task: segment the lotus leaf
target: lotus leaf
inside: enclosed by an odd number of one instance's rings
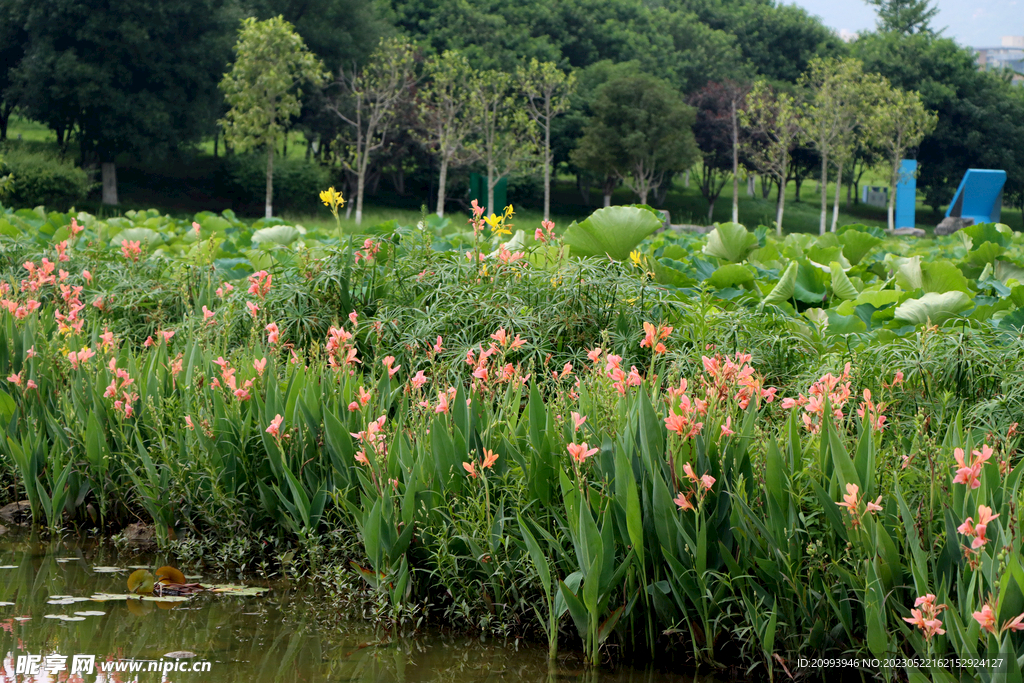
[[[749,267],[738,264],[727,264],[715,270],[715,271],[707,281],[715,287],[721,289],[745,284],[754,281],[754,273]]]
[[[736,223],[724,223],[716,225],[715,230],[708,234],[707,240],[703,248],[703,253],[729,262],[736,263],[744,260],[752,250],[758,247],[758,241],[756,236],[748,231],[743,225]]]
[[[796,261],[792,261],[789,265],[778,282],[768,295],[762,301],[761,306],[769,304],[779,304],[787,301],[794,295],[795,287],[799,265]]]
[[[841,299],[846,300],[850,300],[854,299],[858,296],[859,292],[844,271],[841,265],[834,261],[830,263],[830,268],[832,279],[832,288],[835,295]]]
[[[801,302],[813,304],[821,304],[827,296],[827,288],[825,275],[822,271],[808,263],[799,263],[793,296]]]
[[[569,245],[572,255],[584,257],[591,256],[607,256],[615,260],[625,260],[641,241],[656,231],[663,224],[654,213],[646,209],[628,206],[614,206],[600,209],[580,223],[573,222],[567,229],[563,237],[564,244]]]
[[[849,230],[840,234],[838,238],[842,246],[844,255],[852,265],[857,265],[870,251],[883,242],[882,239],[871,234],[857,230]]]
[[[163,242],[163,237],[157,232],[149,228],[143,227],[132,227],[118,232],[111,240],[111,246],[120,247],[123,241],[139,241],[143,247],[151,248],[155,245]]]
[[[921,264],[922,277],[921,282],[921,288],[926,292],[942,293],[952,291],[970,292],[968,281],[959,268],[949,261],[941,260]]]
[[[267,227],[256,230],[252,235],[251,240],[254,245],[261,245],[265,244],[287,246],[299,239],[301,233],[296,227],[287,225],[278,225],[271,227]]]
[[[867,325],[863,319],[856,315],[842,315],[833,309],[829,309],[825,311],[828,321],[827,331],[829,334],[842,335],[863,332],[867,330]]]
[[[966,293],[954,290],[942,293],[934,292],[926,293],[917,299],[909,299],[898,306],[894,315],[896,319],[917,325],[929,323],[934,324],[940,324],[970,308],[973,304],[972,300]]]

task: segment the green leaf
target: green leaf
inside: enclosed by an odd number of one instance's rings
[[[920,286],[926,293],[931,292],[941,293],[955,291],[967,293],[971,291],[966,278],[957,266],[946,260],[921,263],[921,269],[922,277]]]
[[[843,254],[849,261],[852,265],[856,265],[876,246],[882,243],[883,240],[873,235],[857,230],[848,230],[839,235],[838,239],[843,246]]]
[[[824,273],[819,269],[807,263],[800,263],[798,267],[793,296],[800,301],[811,304],[822,304],[827,296],[827,287]]]
[[[636,246],[660,227],[662,223],[654,213],[648,210],[629,206],[614,206],[599,209],[584,221],[570,224],[565,233],[563,239],[575,256],[608,256],[616,260],[625,260]]]
[[[717,268],[708,281],[710,284],[719,289],[723,289],[745,284],[754,280],[754,273],[749,267],[739,264],[728,264]]]
[[[707,241],[703,248],[703,254],[716,257],[729,262],[736,263],[744,260],[753,249],[757,248],[758,242],[756,235],[748,231],[743,225],[736,223],[724,223],[716,225],[715,230],[708,234]]]
[[[851,300],[856,299],[859,293],[838,262],[834,261],[830,263],[830,268],[832,279],[832,288],[835,295],[839,298],[845,300]]]
[[[301,234],[298,229],[292,226],[284,225],[279,225],[256,230],[252,235],[251,241],[255,245],[259,245],[263,243],[274,244],[283,246],[287,246],[291,244],[299,238]]]
[[[974,303],[966,293],[959,291],[951,291],[943,293],[930,292],[917,299],[909,299],[896,308],[894,315],[895,319],[918,325],[930,322],[938,325],[970,308]]]
[[[788,301],[794,294],[799,265],[796,261],[792,261],[787,268],[778,282],[768,295],[761,302],[762,307],[769,304],[778,304]]]

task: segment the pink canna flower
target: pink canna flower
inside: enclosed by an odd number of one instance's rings
[[[996,616],[991,606],[987,602],[980,611],[976,611],[971,614],[982,629],[994,635],[996,634]]]
[[[599,448],[589,448],[587,443],[583,442],[582,444],[570,443],[567,447],[569,453],[576,462],[581,464],[596,453],[598,452]]]
[[[202,310],[205,322],[209,325],[212,325],[216,323],[215,317],[216,313],[210,310],[204,305],[202,308]]]
[[[262,376],[266,367],[267,361],[266,357],[259,360],[254,360],[253,363],[254,368],[257,372],[259,377],[263,377]]]
[[[855,515],[859,504],[859,486],[853,483],[846,484],[846,493],[843,497],[843,502],[837,502],[837,506],[846,507],[850,515]]]
[[[381,361],[387,371],[389,379],[393,377],[398,371],[402,366],[400,365],[393,367],[392,366],[395,360],[396,360],[394,356],[387,356]]]
[[[239,388],[233,392],[236,398],[243,402],[250,399],[251,397],[250,393],[244,388]]]
[[[443,413],[447,414],[450,408],[449,405],[449,401],[447,393],[443,392],[438,392],[438,404],[435,408],[434,412],[438,414]]]
[[[510,350],[515,350],[525,345],[526,341],[520,338],[520,335],[517,334],[511,342],[509,346]]]
[[[259,306],[255,303],[250,301],[246,301],[246,305],[249,312],[252,318],[255,319],[259,310]]]
[[[673,502],[678,506],[681,511],[691,510],[695,510],[695,507],[692,505],[683,492],[679,492],[679,493]]]
[[[469,477],[475,479],[478,475],[475,468],[475,462],[463,462],[462,465],[468,474]]]
[[[92,275],[90,271],[88,270],[83,270],[81,274],[84,279],[85,279],[87,283],[91,283],[92,279]]]
[[[280,439],[280,428],[283,421],[283,415],[277,414],[265,431],[276,439]]]
[[[38,386],[33,380],[29,379],[26,384],[26,390],[29,390],[38,388]]]
[[[875,512],[879,512],[883,509],[880,504],[883,497],[880,494],[874,502],[868,501],[866,505],[866,509],[868,513],[874,514]]]
[[[705,474],[700,476],[700,483],[701,487],[707,490],[711,489],[716,480],[715,478],[708,474]]]
[[[573,422],[574,426],[574,430],[578,431],[583,426],[587,419],[586,415],[585,417],[576,412],[571,412],[571,418]]]
[[[587,356],[589,360],[593,363],[598,363],[601,356],[604,350],[600,348],[595,348],[588,351]]]
[[[268,344],[274,344],[278,343],[279,339],[280,333],[277,323],[270,323],[264,327],[268,334]]]
[[[436,341],[433,345],[433,349],[434,353],[440,353],[444,350],[442,337],[439,334]]]
[[[194,424],[192,420],[191,416],[187,415],[185,417],[185,422],[187,427],[190,431],[194,430]]]
[[[354,310],[348,314],[348,318],[354,330],[358,327],[358,315]]]
[[[427,378],[422,370],[420,370],[413,377],[410,382],[414,389],[419,389],[423,387],[427,382]]]
[[[721,437],[733,436],[735,433],[735,431],[731,429],[731,416],[728,416],[725,424],[721,426]]]
[[[16,386],[21,386],[22,381],[21,372],[10,375],[6,380]]]
[[[155,341],[154,341],[152,336],[148,336],[146,340],[144,341],[143,345],[146,349],[155,345]]]
[[[353,401],[348,404],[348,410],[351,412],[356,412],[360,409],[360,405],[357,401]]]
[[[508,342],[508,338],[506,330],[502,327],[490,336],[490,338],[498,342],[502,347],[506,346]]]

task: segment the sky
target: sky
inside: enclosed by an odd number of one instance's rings
[[[945,28],[942,35],[953,38],[962,45],[972,47],[999,47],[1003,35],[1024,35],[1024,0],[936,0],[939,12],[932,26],[937,29]],[[875,10],[862,0],[780,0],[789,4],[795,4],[820,17],[824,23],[839,32],[855,32],[874,29],[876,22]]]

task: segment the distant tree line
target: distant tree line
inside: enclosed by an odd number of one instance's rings
[[[478,171],[484,179],[489,211],[501,178],[537,177],[547,217],[554,169],[572,173],[585,200],[596,190],[608,204],[613,189],[625,184],[641,203],[661,204],[678,173],[690,172],[711,212],[728,182],[733,184],[734,219],[740,180],[759,175],[764,193],[796,180],[820,179],[823,231],[828,227],[826,184],[836,180],[832,224],[834,230],[842,186],[852,200],[868,168],[898,169],[898,159],[910,154],[920,161],[918,184],[933,207],[948,202],[966,167],[1002,168],[1008,172],[1007,198],[1024,207],[1024,153],[1005,141],[1024,139],[1024,89],[1012,87],[1006,74],[978,71],[970,51],[930,30],[934,11],[928,0],[870,0],[879,11],[879,29],[847,44],[798,7],[769,0],[518,0],[385,0],[106,0],[0,0],[0,140],[14,110],[53,129],[62,152],[74,145],[83,165],[101,167],[104,202],[117,203],[115,158],[160,159],[209,138],[233,151],[259,149],[267,155],[267,214],[272,210],[274,148],[289,129],[303,131],[308,159],[334,167],[359,221],[366,196],[387,180],[398,195],[429,186],[434,210],[443,216],[454,172]],[[780,191],[776,222],[782,225],[785,196]]]

